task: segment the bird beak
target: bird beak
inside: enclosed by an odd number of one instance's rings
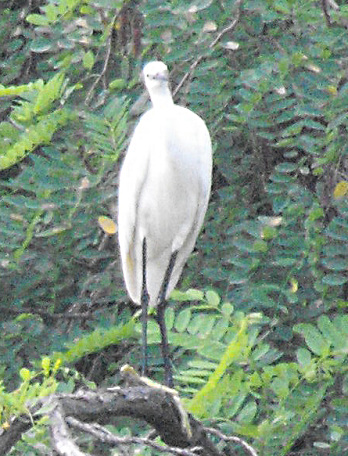
[[[154,77],[154,79],[164,81],[168,81],[168,72],[164,72],[162,73],[157,73]]]
[[[159,72],[155,74],[150,78],[153,80],[166,81],[167,83],[168,79],[168,74],[169,73],[165,72],[162,73]],[[143,81],[143,83],[145,78],[143,73],[141,73],[140,78]]]

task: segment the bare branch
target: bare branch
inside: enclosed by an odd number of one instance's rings
[[[227,442],[234,442],[238,443],[244,447],[252,456],[258,456],[255,450],[246,442],[242,439],[238,437],[234,436],[227,436],[218,430],[214,428],[210,428],[206,427],[205,429],[207,432],[212,434]]]
[[[113,446],[122,445],[131,445],[133,444],[149,446],[160,452],[169,452],[181,456],[196,456],[198,454],[194,452],[203,449],[200,447],[194,447],[189,450],[165,445],[161,445],[148,438],[130,437],[117,437],[105,428],[97,424],[89,424],[83,423],[71,417],[67,417],[67,423],[71,426],[82,431],[89,433],[99,440]]]
[[[338,9],[339,11],[339,5],[333,0],[327,0],[328,5],[333,9],[337,11]]]
[[[209,49],[213,49],[226,33],[233,31],[237,25],[240,19],[241,11],[243,0],[238,0],[235,2],[236,12],[235,17],[233,21],[221,31],[218,34],[213,41],[209,44]],[[194,71],[198,64],[202,61],[203,57],[204,56],[200,55],[196,59],[191,65],[188,72],[185,74],[173,92],[173,97],[180,91],[182,87],[189,78],[191,78]]]
[[[85,103],[87,105],[88,105],[90,100],[92,97],[93,92],[95,88],[100,81],[105,75],[109,64],[111,54],[112,46],[112,31],[114,27],[118,15],[115,15],[111,23],[110,32],[107,42],[106,53],[103,67],[101,72],[91,86],[86,96]]]
[[[329,7],[328,0],[321,0],[321,4],[322,8],[325,18],[326,22],[328,26],[331,26],[332,24],[331,18],[329,12]]]
[[[243,1],[244,0],[237,0],[235,4],[236,10],[236,15],[234,20],[219,33],[209,46],[211,50],[221,39],[225,34],[234,30],[234,29],[237,25],[239,21],[241,13],[241,8]]]
[[[35,310],[27,308],[18,309],[14,309],[7,307],[5,308],[0,306],[0,313],[7,313],[11,315],[20,315],[24,313],[28,313],[52,320],[58,320],[62,319],[69,320],[76,319],[80,320],[84,318],[87,319],[93,315],[93,311],[80,312],[72,313],[60,313],[54,314],[38,309]]]
[[[331,17],[330,12],[330,8],[335,11],[338,11],[340,8],[338,4],[333,0],[321,0],[321,5],[327,25],[330,27],[330,26],[335,25],[342,26],[346,28],[348,27],[347,23],[348,22],[343,20],[340,22],[335,22]]]
[[[73,439],[68,429],[63,412],[62,408],[57,401],[51,412],[49,413],[51,425],[51,438],[53,445],[54,450],[61,456],[88,456],[87,453],[81,452],[77,445],[73,441]]]

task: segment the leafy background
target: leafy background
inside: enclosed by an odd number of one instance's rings
[[[166,316],[176,372],[176,385],[191,412],[227,433],[243,436],[263,455],[342,455],[347,449],[347,350],[348,250],[347,74],[348,8],[344,1],[318,2],[310,0],[182,1],[38,0],[18,1],[1,0],[0,31],[0,138],[0,187],[1,365],[1,422],[17,410],[11,393],[27,380],[23,370],[40,371],[40,358],[61,359],[64,367],[57,376],[57,388],[69,392],[83,383],[100,386],[115,385],[121,364],[139,365],[139,322],[123,288],[116,239],[97,220],[101,216],[115,219],[119,168],[132,127],[148,105],[138,75],[144,62],[160,58],[169,65],[175,100],[204,117],[214,142],[213,190],[205,225],[178,288],[190,292],[176,292]],[[49,440],[46,431],[38,426],[35,433],[24,437],[12,454],[48,454]],[[151,377],[163,380],[156,324],[150,322]],[[117,432],[123,432],[119,423],[114,424]]]

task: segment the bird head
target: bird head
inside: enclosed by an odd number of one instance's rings
[[[157,88],[164,87],[168,85],[169,78],[169,74],[167,66],[163,62],[159,61],[152,61],[145,65],[143,69],[143,75],[145,84],[148,90],[150,91]]]

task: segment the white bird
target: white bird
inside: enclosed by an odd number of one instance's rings
[[[166,301],[178,281],[185,263],[193,249],[205,215],[210,194],[212,167],[212,151],[210,135],[204,121],[197,115],[188,109],[174,104],[169,87],[167,66],[163,62],[154,61],[147,64],[143,70],[144,81],[152,102],[152,108],[143,114],[134,131],[120,174],[118,208],[119,241],[124,279],[129,296],[137,304],[142,305],[143,341],[143,375],[146,371],[147,319],[147,306],[157,306],[157,320],[160,328],[162,340],[161,347],[164,361],[167,386],[173,385],[167,337],[164,319]]]

